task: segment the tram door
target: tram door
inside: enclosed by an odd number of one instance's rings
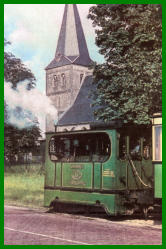
[[[156,114],[154,114],[152,121],[152,145],[153,155],[152,160],[154,167],[154,197],[157,198],[162,198],[162,115],[158,113]]]

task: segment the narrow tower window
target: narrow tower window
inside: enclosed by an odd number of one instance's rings
[[[53,87],[57,88],[58,84],[58,79],[57,75],[54,75],[53,78]]]
[[[62,83],[62,87],[65,88],[66,86],[66,80],[64,72],[62,75],[61,73]]]
[[[81,83],[83,78],[83,74],[80,74],[80,85]]]

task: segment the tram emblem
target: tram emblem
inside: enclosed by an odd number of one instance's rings
[[[72,170],[71,179],[72,177],[71,181],[71,185],[81,185],[85,186],[85,182],[80,179],[83,177],[83,172],[81,171],[82,169],[82,167],[71,167]]]
[[[73,180],[80,180],[82,178],[83,174],[79,169],[75,170],[74,171],[74,172],[71,177],[72,177]]]

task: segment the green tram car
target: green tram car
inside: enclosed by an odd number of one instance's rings
[[[152,120],[152,138],[153,152],[152,159],[154,171],[154,196],[156,200],[160,203],[162,198],[162,115],[159,113],[155,113]]]
[[[161,200],[161,178],[162,174],[161,161],[161,127],[157,121],[153,121],[153,137],[153,152],[152,149],[152,132],[151,128],[123,127],[117,122],[110,123],[104,126],[99,124],[91,124],[78,130],[77,129],[72,131],[62,130],[46,134],[46,154],[45,173],[44,206],[56,205],[58,203],[67,203],[100,206],[104,208],[107,213],[112,216],[133,214],[136,211],[140,210],[147,214],[148,210],[152,209],[157,200]]]

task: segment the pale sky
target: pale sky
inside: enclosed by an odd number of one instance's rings
[[[64,4],[5,4],[4,11],[4,37],[12,43],[5,48],[5,49],[12,52],[17,57],[21,59],[28,67],[36,77],[36,98],[30,98],[34,95],[28,97],[27,103],[30,108],[29,103],[33,101],[35,106],[39,106],[37,104],[42,97],[44,101],[40,101],[40,104],[48,102],[41,94],[45,94],[46,85],[45,68],[51,61],[54,57],[62,20],[64,9]],[[95,43],[95,32],[91,21],[87,17],[89,9],[92,5],[88,4],[79,4],[77,5],[81,20],[91,59],[98,62],[104,62],[103,57],[98,53],[98,49]],[[45,132],[45,116],[44,112],[38,113],[34,107],[33,110],[39,121],[41,130]],[[20,100],[20,106],[25,102],[27,93],[20,91],[16,99]],[[10,97],[7,99],[13,100],[14,93],[12,91],[6,90],[5,94],[5,98]],[[16,105],[18,101],[16,103],[12,103],[10,107],[12,111],[12,107]],[[13,122],[13,124],[18,126],[17,122]],[[24,124],[26,120],[20,120]]]
[[[50,62],[54,57],[55,52],[63,15],[64,8],[64,4],[5,4],[4,13],[4,28],[5,38],[13,44],[7,47],[8,50],[12,52],[15,56],[20,58],[33,72],[37,80],[36,84],[38,89],[42,92],[45,92],[45,68]],[[95,33],[91,21],[87,19],[89,8],[93,5],[87,4],[77,4],[78,9],[82,23],[90,55],[92,60],[99,62],[103,62],[103,57],[98,53],[98,49],[95,44]]]

